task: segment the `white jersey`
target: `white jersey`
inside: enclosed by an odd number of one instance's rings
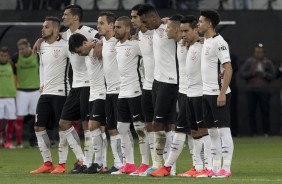
[[[144,33],[143,34],[140,30],[138,34],[139,41],[139,45],[142,55],[144,68],[145,70],[145,74],[144,78],[143,89],[150,90],[152,90],[152,88],[154,77],[154,71],[155,63],[153,49],[153,35],[154,31],[153,30],[149,30]]]
[[[229,50],[227,42],[223,39],[221,35],[217,34],[209,39],[205,39],[201,55],[201,66],[203,85],[203,94],[212,95],[219,95],[220,91],[220,86],[222,82],[223,81],[219,78],[219,74],[222,73],[223,69],[222,64],[226,63],[227,62],[231,62]],[[230,92],[230,88],[228,87],[226,94]]]
[[[199,43],[201,42],[196,42],[192,45],[190,45],[187,55],[186,62],[187,85],[188,89],[187,94],[188,97],[195,97],[202,96],[203,94],[203,87],[201,69],[201,55],[203,44]]]
[[[114,37],[113,37],[108,40],[104,39],[106,38],[104,36],[103,41],[102,55],[103,57],[103,69],[105,77],[106,83],[107,94],[118,94],[120,89],[120,75],[116,58],[116,50],[115,45],[117,44],[118,40]]]
[[[158,28],[154,30],[153,41],[153,46],[155,62],[154,79],[155,79],[160,82],[168,83],[173,84],[178,84],[179,80],[178,71],[178,64],[176,60],[176,43],[174,39],[168,39],[167,34],[165,31],[167,26],[168,25],[162,24]]]
[[[87,72],[87,69],[84,60],[85,62],[85,56],[79,56],[79,55],[75,53],[73,54],[69,53],[71,65],[73,70],[73,80],[72,87],[75,88],[81,87],[85,87],[89,86],[89,80],[86,70]],[[93,39],[98,33],[96,30],[87,26],[82,26],[82,25],[73,33],[70,30],[70,29],[63,33],[63,38],[66,38],[64,39],[69,40],[69,38],[72,34],[76,33],[79,33],[83,35],[88,39],[92,38]]]
[[[120,73],[120,81],[121,79],[119,98],[130,98],[138,96],[142,94],[141,87],[142,86],[141,81],[141,77],[139,69],[140,63],[140,58],[141,52],[139,48],[138,41],[134,40],[128,40],[123,43],[118,42],[116,45],[117,57],[118,68]]]
[[[62,96],[67,96],[70,88],[69,86],[68,73],[69,66],[68,57],[68,46],[66,41],[62,39],[59,40],[54,42],[55,43],[49,44],[44,41],[41,45],[39,54],[40,60],[40,86],[43,86],[43,90],[42,94],[46,94]]]
[[[183,94],[187,94],[188,89],[187,84],[186,66],[186,60],[188,48],[182,44],[182,40],[180,40],[177,44],[177,55],[179,66],[179,92]]]
[[[94,59],[93,54],[94,50],[92,48],[88,56],[85,57],[85,61],[90,82],[90,94],[89,101],[93,101],[97,99],[106,99],[106,90],[104,77],[103,68],[103,62],[97,59]]]

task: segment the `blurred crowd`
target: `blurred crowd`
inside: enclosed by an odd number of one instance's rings
[[[81,6],[84,10],[98,9],[102,10],[107,9],[116,10],[123,9],[128,10],[136,4],[141,3],[149,3],[153,5],[159,9],[178,9],[183,10],[188,9],[192,10],[205,9],[209,8],[209,9],[232,10],[282,10],[282,0],[10,0],[8,1],[4,0],[0,0],[0,9],[5,10],[62,10],[66,6],[70,4],[76,4]]]

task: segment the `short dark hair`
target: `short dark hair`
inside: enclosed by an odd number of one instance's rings
[[[45,19],[45,21],[52,21],[54,24],[55,22],[55,24],[58,28],[59,30],[60,28],[60,19],[56,17],[51,16],[47,16]]]
[[[122,17],[118,17],[116,21],[123,21],[124,25],[127,27],[131,27],[132,26],[131,23],[131,19],[127,16],[120,16]]]
[[[183,16],[179,14],[175,15],[174,15],[169,18],[169,21],[173,21],[171,22],[177,27],[179,27],[182,19],[183,19]]]
[[[138,13],[138,11],[143,4],[138,4],[134,6],[130,9],[133,11],[137,11]]]
[[[7,53],[11,54],[10,53],[10,49],[6,46],[2,46],[1,48],[0,46],[0,52]]]
[[[83,45],[83,42],[88,40],[87,39],[84,35],[83,35],[79,33],[74,33],[76,34],[71,35],[68,42],[69,42],[69,50],[71,53],[75,53],[76,48],[78,48]]]
[[[105,12],[101,12],[99,15],[99,17],[102,16],[106,16],[106,17],[108,24],[113,23],[114,24],[116,20],[116,16],[113,12],[107,11],[103,11]]]
[[[156,13],[157,11],[156,10],[152,5],[148,4],[143,4],[139,6],[138,13],[136,13],[140,16],[144,15],[142,14],[147,14],[152,12]]]
[[[76,5],[69,5],[65,7],[64,10],[69,9],[70,9],[71,14],[73,15],[77,15],[79,17],[79,21],[81,22],[83,17],[83,11],[81,7],[82,6]]]
[[[219,23],[220,21],[220,16],[217,11],[213,10],[201,10],[200,15],[203,16],[211,22],[214,29]]]
[[[181,18],[181,23],[185,23],[183,24],[188,23],[189,23],[189,24],[192,29],[195,29],[197,26],[198,20],[195,16],[191,15],[186,15],[182,20]]]

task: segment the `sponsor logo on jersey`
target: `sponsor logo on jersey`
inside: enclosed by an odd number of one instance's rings
[[[221,51],[227,50],[227,47],[226,47],[222,45],[222,46],[218,48],[220,52]]]

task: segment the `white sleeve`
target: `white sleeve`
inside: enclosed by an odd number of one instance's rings
[[[219,59],[222,65],[223,64],[227,62],[231,62],[230,54],[229,49],[227,42],[223,40],[224,41],[217,42],[217,47],[216,45],[217,52],[216,52]]]

